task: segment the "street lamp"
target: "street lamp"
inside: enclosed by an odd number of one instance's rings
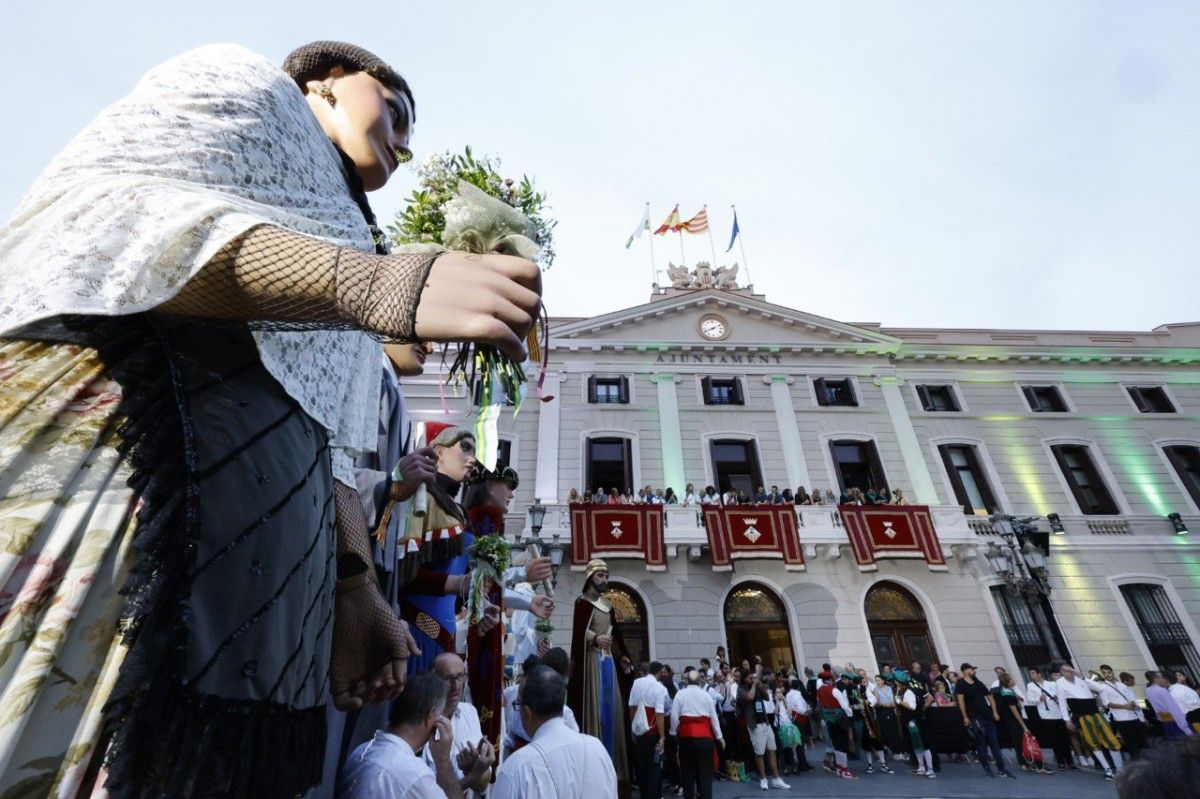
[[[1033,597],[1038,595],[1049,596],[1051,590],[1048,580],[1047,558],[1042,549],[1031,540],[1038,531],[1034,522],[1037,517],[1015,517],[996,513],[990,518],[994,531],[1001,541],[989,543],[984,555],[996,573],[1000,576],[1009,592],[1013,594],[1024,594]]]
[[[546,512],[546,507],[541,504],[539,499],[535,497],[534,504],[529,508],[528,512],[530,519],[530,526],[534,538],[538,538],[543,525]]]
[[[516,548],[521,549],[532,547],[531,554],[535,557],[540,557],[543,550],[550,557],[552,571],[551,587],[557,587],[557,576],[563,561],[565,546],[561,541],[561,534],[553,533],[551,543],[547,544],[540,536],[544,523],[547,508],[541,504],[540,499],[535,498],[534,503],[528,510],[532,537],[528,544],[521,546],[519,542],[519,533]]]

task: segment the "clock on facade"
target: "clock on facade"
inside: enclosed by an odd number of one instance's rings
[[[721,340],[727,337],[730,332],[730,326],[726,319],[716,314],[709,314],[704,316],[699,320],[698,329],[701,335],[705,338],[711,340]]]

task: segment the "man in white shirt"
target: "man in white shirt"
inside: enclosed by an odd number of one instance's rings
[[[505,734],[502,745],[505,759],[515,751],[528,744],[529,738],[522,724],[517,702],[521,682],[524,674],[539,665],[547,665],[557,671],[566,679],[569,668],[569,658],[561,648],[548,649],[542,660],[530,654],[522,663],[522,677],[512,684],[506,687],[503,693]],[[569,706],[565,706],[562,713],[563,720],[568,729],[574,732],[579,732],[578,724],[573,712]],[[566,665],[560,668],[560,662],[565,660]]]
[[[1188,725],[1200,723],[1200,694],[1184,683],[1175,682],[1169,686],[1168,690],[1185,713],[1185,719]]]
[[[708,486],[700,499],[700,505],[721,505],[721,497],[712,486]]]
[[[1027,717],[1039,742],[1044,747],[1053,750],[1058,770],[1078,770],[1072,758],[1069,734],[1066,729],[1058,699],[1057,689],[1054,683],[1047,681],[1039,668],[1033,667],[1029,670],[1030,680],[1025,691],[1025,704]]]
[[[1060,668],[1061,676],[1056,682],[1055,686],[1058,692],[1059,706],[1069,731],[1078,731],[1080,740],[1086,750],[1091,751],[1100,765],[1105,768],[1105,780],[1112,781],[1115,777],[1115,771],[1120,770],[1123,764],[1119,741],[1106,719],[1099,713],[1094,694],[1100,694],[1100,684],[1080,677],[1071,664],[1063,663]],[[1106,750],[1112,762],[1111,768],[1103,755]],[[1072,699],[1077,707],[1072,710]]]
[[[483,734],[476,708],[470,703],[463,701],[463,692],[466,685],[466,669],[462,659],[455,653],[443,653],[433,660],[433,670],[446,684],[446,701],[443,715],[450,721],[453,738],[450,759],[461,787],[468,797],[483,793],[491,779],[491,768],[497,760],[495,749]],[[431,747],[425,747],[424,760],[432,769],[434,762]],[[465,762],[474,763],[474,768],[466,774],[459,765],[460,758]]]
[[[656,661],[648,665],[646,674],[633,682],[629,693],[628,710],[634,745],[634,772],[642,795],[646,799],[662,799],[662,777],[660,760],[664,751],[666,740],[667,707],[670,701],[668,690],[661,681],[668,674],[662,664]],[[644,709],[647,727],[643,730],[637,729],[639,709]]]
[[[566,680],[550,667],[538,665],[525,675],[517,702],[523,726],[531,735],[530,743],[506,759],[499,768],[496,781],[489,795],[490,799],[582,799],[586,797],[613,797],[617,795],[616,774],[607,751],[597,738],[570,731],[561,719],[566,697]]]
[[[717,710],[711,696],[699,686],[699,675],[694,669],[683,674],[684,687],[677,693],[673,701],[670,716],[670,732],[677,739],[680,773],[684,799],[711,799],[712,793],[714,750],[714,740],[723,750],[724,742]]]
[[[338,794],[346,799],[375,799],[382,796],[392,799],[463,799],[463,792],[451,762],[451,752],[454,743],[451,722],[443,716],[446,692],[445,683],[436,673],[431,671],[410,677],[401,696],[392,703],[388,728],[377,732],[374,738],[355,749],[342,770]],[[417,754],[427,743],[432,750],[434,770]]]
[[[1137,757],[1138,753],[1146,746],[1145,726],[1143,717],[1137,701],[1136,695],[1131,687],[1134,679],[1131,675],[1123,672],[1119,681],[1110,665],[1100,665],[1101,677],[1099,699],[1107,710],[1115,731],[1119,734],[1124,748],[1131,757]],[[1123,681],[1127,676],[1129,685]]]

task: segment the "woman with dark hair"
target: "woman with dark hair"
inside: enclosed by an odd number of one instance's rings
[[[663,505],[675,505],[679,504],[679,500],[673,488],[668,487],[663,494]]]
[[[382,188],[408,153],[415,106],[407,82],[377,56],[347,43],[316,42],[293,51],[282,69],[244,48],[222,44],[190,51],[151,70],[128,95],[101,112],[46,168],[0,234],[0,370],[5,386],[0,416],[0,547],[14,559],[3,575],[9,591],[35,588],[38,600],[11,608],[0,641],[10,654],[0,666],[0,794],[19,790],[78,795],[105,788],[115,795],[296,795],[320,780],[327,696],[346,709],[396,696],[413,641],[379,590],[351,458],[377,445],[380,341],[478,341],[518,359],[540,304],[540,274],[532,262],[503,255],[387,254],[364,192]],[[432,474],[428,463],[400,483],[409,494]]]

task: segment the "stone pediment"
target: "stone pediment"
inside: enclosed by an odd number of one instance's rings
[[[551,344],[626,348],[681,347],[760,347],[838,349],[849,351],[889,353],[899,348],[901,340],[873,330],[848,324],[767,302],[753,295],[714,289],[681,291],[675,296],[607,314],[551,327]],[[711,338],[701,334],[701,322],[707,323]]]

